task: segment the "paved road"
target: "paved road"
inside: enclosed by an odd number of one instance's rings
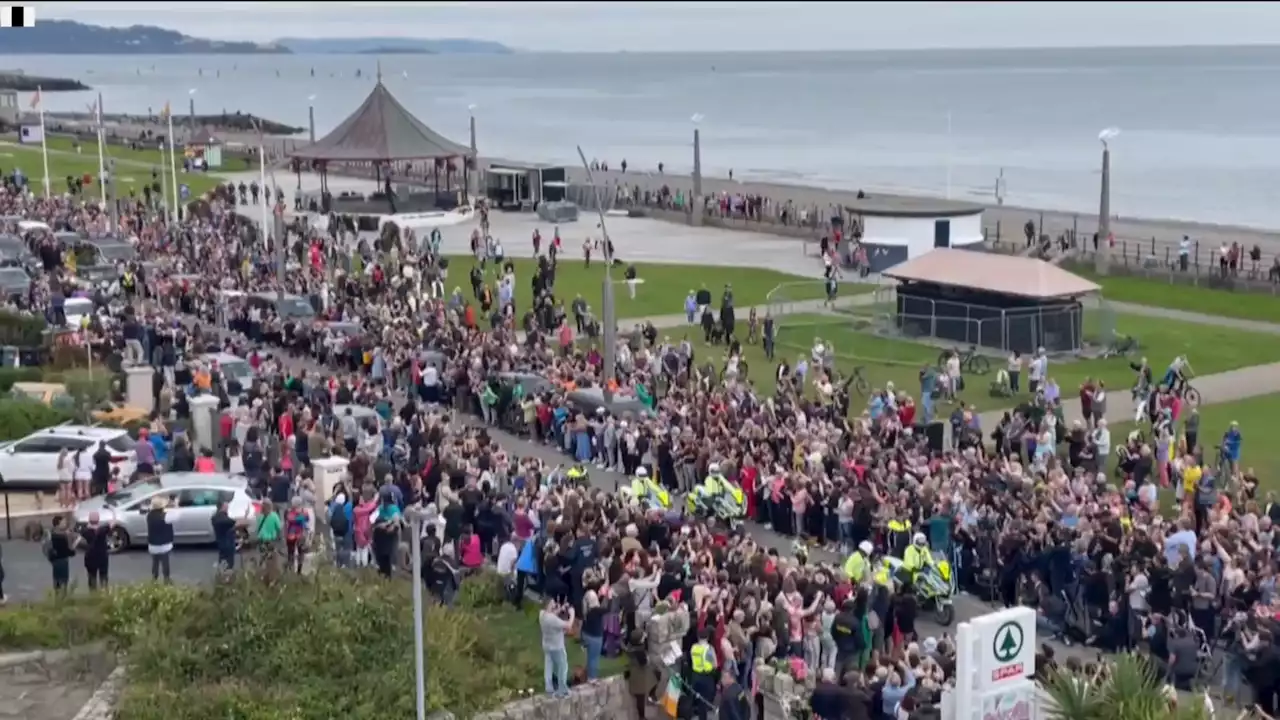
[[[39,544],[22,540],[0,542],[5,574],[4,589],[10,602],[32,601],[42,599],[52,589],[52,577],[49,563],[43,555]],[[199,583],[213,579],[216,552],[211,548],[191,547],[174,550],[171,560],[171,570],[174,581],[184,583]],[[109,568],[109,580],[114,583],[125,584],[150,580],[150,558],[145,549],[138,549],[111,556]],[[88,587],[81,555],[71,561],[73,592],[86,593]]]

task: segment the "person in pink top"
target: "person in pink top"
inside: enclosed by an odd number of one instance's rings
[[[811,501],[811,497],[807,488],[807,483],[801,482],[792,496],[792,504],[794,519],[794,531],[796,536],[803,539],[807,537],[805,517]]]
[[[353,558],[356,567],[366,567],[371,563],[372,527],[372,520],[379,506],[374,489],[367,485],[362,488],[361,500],[355,507],[353,514],[354,526],[354,542],[355,552]]]
[[[479,536],[471,532],[470,526],[464,526],[459,542],[461,561],[465,569],[472,570],[478,569],[483,565],[484,557],[481,548]]]

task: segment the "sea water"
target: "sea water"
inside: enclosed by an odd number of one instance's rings
[[[591,157],[643,171],[687,172],[692,164],[692,116],[699,115],[705,172],[743,179],[934,195],[992,203],[1002,174],[1005,204],[1089,212],[1098,209],[1100,129],[1117,126],[1122,133],[1112,141],[1113,212],[1124,217],[1160,217],[1280,228],[1280,207],[1273,198],[1280,181],[1280,100],[1271,88],[1280,68],[1280,48],[1167,48],[834,53],[398,55],[381,58],[382,79],[397,98],[429,126],[465,146],[470,114],[475,113],[479,148],[484,156],[574,164],[577,144]],[[78,78],[95,88],[91,93],[46,93],[49,110],[83,111],[101,90],[108,112],[155,113],[168,101],[180,119],[193,98],[197,114],[244,111],[305,128],[312,103],[320,136],[353,111],[374,84],[379,58],[362,55],[228,56],[16,56],[0,63],[29,73]]]

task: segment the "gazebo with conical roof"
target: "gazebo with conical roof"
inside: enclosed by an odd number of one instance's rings
[[[373,164],[379,177],[392,163],[434,159],[438,187],[440,170],[448,167],[451,172],[455,158],[463,161],[464,174],[474,166],[476,150],[452,141],[433,130],[417,118],[394,97],[385,85],[379,68],[376,85],[361,105],[332,131],[316,142],[291,152],[295,172],[300,172],[306,162],[320,174],[322,190],[327,193],[327,171],[330,163],[368,162]]]

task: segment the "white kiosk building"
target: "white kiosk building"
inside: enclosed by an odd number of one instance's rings
[[[936,248],[959,248],[980,247],[984,241],[983,224],[983,207],[976,204],[920,197],[867,195],[845,205],[846,214],[861,227],[861,240],[872,272],[877,272],[925,254]],[[852,244],[841,244],[850,249]]]

